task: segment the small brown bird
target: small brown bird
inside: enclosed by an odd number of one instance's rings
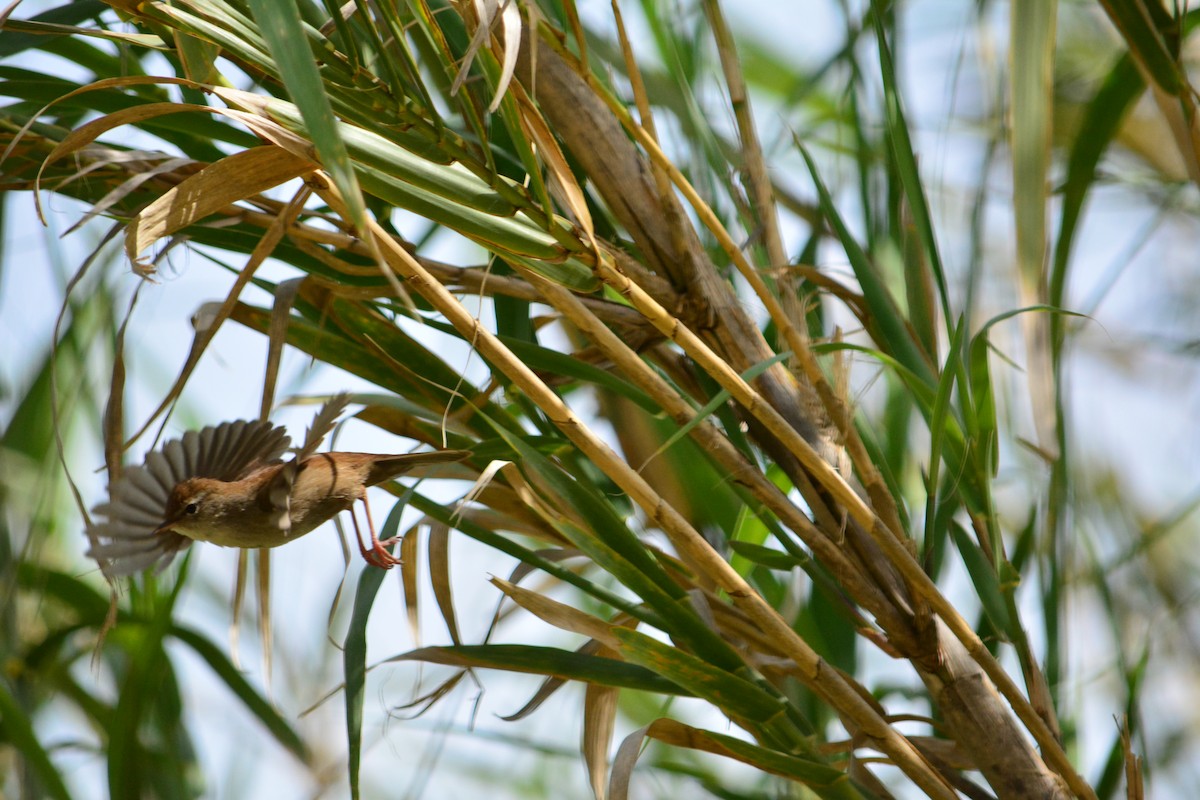
[[[268,548],[291,542],[349,508],[364,560],[385,570],[400,561],[385,549],[395,540],[379,541],[366,502],[366,488],[397,477],[418,466],[463,460],[470,452],[453,450],[397,455],[339,452],[316,454],[316,450],[349,401],[345,394],[332,397],[316,416],[303,445],[289,461],[280,459],[290,442],[283,428],[267,422],[231,422],[189,433],[147,456],[144,466],[128,469],[110,488],[110,501],[96,507],[93,513],[106,518],[89,531],[93,545],[89,551],[109,579],[139,572],[157,563],[160,572],[191,541],[206,541],[227,547]],[[356,500],[363,500],[371,539],[369,549],[363,540],[352,507]]]

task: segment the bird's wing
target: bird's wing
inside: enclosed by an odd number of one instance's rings
[[[156,532],[163,523],[169,497],[174,487],[185,479],[199,477],[228,481],[235,480],[264,465],[277,461],[289,444],[285,429],[264,421],[249,422],[239,420],[186,433],[182,438],[169,441],[159,450],[150,453],[143,465],[127,469],[109,488],[109,500],[92,510],[96,518],[88,534],[93,544],[89,552],[109,579],[139,572],[157,563],[160,571],[168,565],[176,553],[190,543],[189,539],[170,531]]]
[[[344,392],[332,396],[320,409],[306,432],[305,441],[298,451],[294,460],[300,462],[314,454],[325,438],[332,429],[350,401],[350,395]]]
[[[178,462],[182,461],[184,477],[201,477],[227,481],[238,480],[263,466],[277,462],[291,443],[286,430],[267,421],[250,422],[239,420],[212,427],[207,427],[199,432],[187,432],[182,439],[169,442],[163,447],[163,453]]]
[[[321,407],[307,431],[304,443],[294,455],[275,476],[265,489],[265,495],[273,510],[275,522],[280,530],[287,532],[291,529],[290,509],[292,490],[302,462],[313,455],[331,430],[350,401],[350,396],[345,392],[333,396]]]

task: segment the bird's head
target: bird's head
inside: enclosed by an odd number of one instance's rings
[[[227,505],[218,489],[221,482],[205,478],[191,478],[178,483],[169,495],[162,523],[154,532],[159,533],[171,531],[195,540],[205,540],[211,537],[206,532],[218,525],[227,512]]]

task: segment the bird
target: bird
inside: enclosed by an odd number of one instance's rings
[[[109,500],[96,506],[88,532],[91,546],[88,552],[110,581],[149,569],[164,570],[178,553],[196,540],[237,548],[273,548],[294,540],[349,509],[362,555],[368,563],[386,570],[401,562],[386,549],[397,540],[380,541],[375,531],[365,490],[421,466],[459,461],[471,455],[467,450],[444,450],[404,454],[379,454],[352,452],[315,452],[351,399],[346,393],[331,397],[316,415],[302,446],[284,460],[290,441],[284,428],[265,421],[238,420],[191,431],[148,454],[143,465],[128,468],[109,487]],[[362,500],[370,533],[370,546],[364,543],[352,504]]]

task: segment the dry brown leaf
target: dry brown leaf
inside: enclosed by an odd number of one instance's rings
[[[504,42],[499,45],[501,68],[495,93],[487,109],[488,113],[493,113],[499,106],[514,74],[520,45],[522,23],[516,3],[512,0],[472,0],[476,26],[458,72],[452,84],[451,95],[456,94],[465,82],[476,54],[485,45],[498,15]]]
[[[192,158],[164,158],[155,165],[135,174],[114,188],[90,207],[86,213],[61,235],[65,236],[79,229],[95,217],[100,216],[144,184],[156,177],[193,164]],[[101,168],[112,161],[99,159],[88,166],[88,170]],[[63,182],[68,182],[74,178]]]
[[[196,333],[186,361],[169,392],[159,406],[130,441],[140,438],[157,417],[164,412],[180,393],[205,350],[225,320],[231,316],[238,305],[238,299],[258,268],[272,252],[286,231],[298,216],[308,195],[306,189],[301,189],[271,222],[266,232],[259,240],[246,264],[238,275],[225,300],[220,304],[204,304],[192,319]],[[267,415],[264,408],[263,419]]]
[[[517,604],[555,627],[581,634],[614,648],[618,648],[618,641],[611,634],[612,625],[596,617],[532,591],[523,588],[497,577],[492,577],[491,582]]]
[[[532,102],[520,84],[514,84],[511,89],[519,110],[522,129],[533,142],[541,159],[545,164],[550,191],[566,210],[572,219],[586,232],[588,241],[594,237],[593,223],[583,190],[578,184],[562,150],[544,118]]]
[[[591,787],[596,800],[607,800],[608,754],[615,728],[615,719],[620,692],[618,688],[588,684],[585,691],[582,749]],[[616,657],[616,652],[602,647],[597,654],[606,657]]]
[[[59,142],[45,159],[39,172],[39,179],[46,167],[63,158],[92,143],[107,131],[128,124],[134,124],[169,114],[191,111],[212,113],[213,109],[201,105],[164,102],[140,105],[114,112],[89,122],[71,131]]]
[[[271,620],[270,589],[270,550],[266,548],[256,550],[257,571],[256,576],[257,580],[256,585],[258,604],[259,637],[262,650],[264,688],[268,697],[272,695],[273,640]]]
[[[419,646],[421,642],[421,635],[419,619],[419,594],[418,590],[419,564],[418,554],[420,538],[415,531],[410,530],[401,541],[401,578],[408,625],[415,644]]]
[[[446,625],[451,639],[456,646],[462,644],[454,606],[449,561],[449,540],[450,528],[442,524],[431,527],[428,542],[428,559],[431,581],[438,606]]]
[[[1121,732],[1121,738],[1124,760],[1124,769],[1126,780],[1126,795],[1129,800],[1145,800],[1145,792],[1143,780],[1143,762],[1141,757],[1134,752],[1127,719],[1122,721]]]
[[[647,725],[629,734],[622,742],[614,759],[608,789],[609,800],[627,800],[629,786],[633,770],[640,755],[643,743],[649,731],[651,726]]]
[[[168,191],[149,205],[130,223],[126,237],[126,252],[131,261],[136,263],[139,254],[151,244],[237,201],[253,196],[313,170],[315,165],[276,146],[267,145],[240,152],[212,164]]]

